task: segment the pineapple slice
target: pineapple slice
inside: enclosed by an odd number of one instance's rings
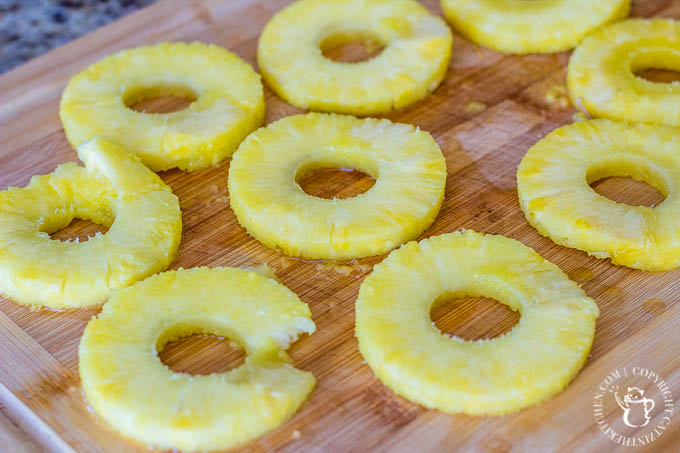
[[[628,15],[630,7],[630,0],[551,0],[529,1],[507,0],[441,0],[441,5],[447,19],[458,31],[474,43],[502,52],[516,54],[561,52],[573,48],[587,35],[599,27]]]
[[[585,364],[593,339],[598,307],[575,282],[571,281],[559,268],[519,242],[502,236],[484,235],[469,230],[429,238],[418,243],[411,242],[390,254],[362,283],[356,305],[356,334],[362,355],[380,380],[402,396],[427,407],[453,413],[500,415],[518,410],[545,400],[563,390]],[[429,314],[432,304],[445,295],[492,297],[521,313],[520,321],[510,332],[492,339],[473,341],[443,335],[432,323]]]
[[[599,258],[611,258],[612,263],[650,271],[666,271],[680,266],[680,131],[666,126],[641,124],[632,124],[602,119],[575,123],[551,132],[528,151],[518,168],[517,181],[520,204],[529,223],[541,233],[559,244],[583,250]],[[615,202],[598,194],[588,186],[592,182],[609,176],[626,176],[649,183],[667,198],[656,207],[634,206]]]
[[[262,85],[259,77],[250,66],[236,55],[218,46],[195,42],[190,44],[182,43],[164,43],[125,50],[100,60],[72,78],[63,93],[60,108],[60,115],[68,140],[76,147],[96,134],[113,138],[139,157],[154,172],[175,167],[191,171],[214,165],[230,155],[244,138],[263,122],[265,108]],[[141,113],[127,107],[145,99],[157,97],[163,95],[183,96],[196,99],[187,108],[171,113]]]
[[[300,0],[276,14],[263,30],[258,46],[258,62],[265,80],[280,97],[299,108],[359,115],[377,114],[412,104],[425,97],[439,85],[446,73],[452,46],[452,35],[445,22],[412,0]],[[368,38],[385,46],[382,53],[373,59],[357,63],[336,62],[323,56],[322,49],[330,45]]]
[[[295,413],[315,386],[313,374],[292,367],[285,350],[303,331],[310,334],[316,330],[308,306],[286,287],[258,273],[234,268],[196,268],[162,273],[114,294],[97,319],[93,319],[86,328],[79,347],[79,371],[86,398],[99,415],[122,435],[154,447],[195,451],[223,449],[242,444],[278,426]],[[157,354],[167,342],[195,333],[210,333],[228,337],[242,346],[248,355],[244,364],[228,372],[194,376],[172,371],[160,361]]]
[[[445,160],[438,146],[429,134],[410,125],[392,123],[388,120],[364,119],[338,115],[310,113],[305,115],[289,116],[258,130],[245,140],[232,159],[228,182],[232,208],[241,224],[257,239],[269,247],[280,249],[286,254],[311,259],[326,259],[343,260],[384,253],[398,245],[419,235],[433,222],[441,205],[446,178]],[[296,182],[296,178],[320,167],[355,168],[377,179],[375,185],[367,192],[348,199],[323,199],[306,194]]]
[[[84,169],[71,162],[61,165],[51,174],[33,177],[26,188],[11,188],[0,192],[0,293],[22,304],[34,306],[45,306],[57,309],[85,307],[104,302],[114,290],[127,286],[167,267],[174,259],[180,242],[182,226],[178,199],[159,177],[142,164],[138,158],[126,152],[117,145],[96,137],[78,147],[78,155],[85,164]],[[98,234],[81,243],[52,240],[48,234],[67,226],[75,217],[90,220],[110,228],[105,235]]]
[[[606,27],[588,37],[577,47],[569,61],[567,78],[570,97],[575,104],[580,103],[587,112],[594,116],[620,120],[664,124],[675,127],[680,126],[680,83],[656,83],[636,76],[637,72],[646,69],[662,69],[680,71],[680,22],[670,19],[630,19]]]

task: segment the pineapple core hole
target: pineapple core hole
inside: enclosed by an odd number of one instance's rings
[[[680,82],[680,72],[666,69],[647,68],[647,69],[640,70],[635,72],[635,75],[639,78],[652,82],[659,83],[675,83]]]
[[[672,48],[657,48],[654,50],[649,50],[645,52],[641,52],[634,56],[630,63],[630,69],[633,74],[639,78],[652,82],[674,84],[680,81],[680,56]]]
[[[237,344],[227,338],[203,334],[197,334],[181,337],[175,340],[167,342],[158,353],[161,362],[175,372],[196,375],[207,375],[215,373],[222,373],[238,367],[244,363],[246,354]]]
[[[613,201],[634,206],[646,206],[653,207],[664,201],[667,190],[662,176],[642,165],[616,162],[609,162],[589,169],[586,175],[586,181],[595,192]]]
[[[348,63],[358,63],[367,61],[376,57],[382,53],[384,46],[378,38],[371,33],[362,31],[336,33],[328,36],[321,42],[320,47],[323,55],[327,58],[337,62]]]
[[[494,299],[482,297],[461,297],[455,294],[446,294],[436,299],[430,308],[430,318],[434,325],[446,336],[455,336],[467,341],[474,341],[493,338],[509,332],[519,322],[520,314],[514,311],[508,306]]]
[[[170,113],[182,110],[186,108],[199,98],[193,90],[188,87],[179,85],[153,85],[155,86],[138,87],[126,91],[123,97],[123,101],[126,106],[132,110],[142,113]]]
[[[306,170],[298,171],[295,180],[302,190],[309,195],[321,198],[330,199],[339,199],[350,198],[366,192],[373,187],[375,183],[375,179],[363,172],[350,168],[312,168]]]
[[[663,202],[665,198],[663,194],[654,187],[644,182],[628,177],[609,177],[600,179],[590,184],[591,188],[597,193],[615,202],[636,206],[645,206],[652,207],[658,205]]]
[[[104,226],[93,222],[89,220],[75,218],[65,227],[49,233],[52,240],[60,240],[66,242],[84,242],[98,233],[104,234],[109,230]]]

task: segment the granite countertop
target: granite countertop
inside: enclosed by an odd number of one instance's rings
[[[0,73],[5,72],[37,56],[123,16],[150,4],[157,0],[0,0]]]

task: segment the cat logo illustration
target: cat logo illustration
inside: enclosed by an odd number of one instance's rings
[[[618,393],[618,385],[611,389],[619,406],[623,411],[623,420],[626,425],[630,427],[637,428],[646,426],[650,421],[651,417],[650,415],[655,405],[655,401],[644,396],[644,390],[637,387],[628,387],[626,394],[621,397]]]
[[[630,447],[645,446],[655,441],[669,430],[674,412],[674,402],[671,388],[662,376],[653,370],[636,365],[626,366],[613,370],[600,381],[593,394],[592,407],[595,422],[600,432],[613,442],[621,446]]]

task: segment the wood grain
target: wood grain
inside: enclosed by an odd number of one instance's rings
[[[615,369],[640,365],[663,375],[676,398],[680,398],[680,271],[652,274],[617,266],[556,245],[527,225],[517,203],[515,169],[527,149],[553,128],[571,122],[575,112],[561,95],[569,54],[510,56],[479,48],[456,36],[449,72],[443,84],[429,97],[413,106],[385,115],[394,121],[413,123],[433,135],[445,154],[448,170],[445,200],[438,218],[423,237],[466,228],[509,236],[531,246],[581,284],[602,310],[588,364],[568,389],[548,402],[508,416],[492,418],[445,414],[427,410],[396,396],[375,378],[359,353],[353,332],[354,304],[360,283],[382,256],[339,264],[290,259],[260,245],[239,226],[230,208],[226,180],[229,162],[197,173],[170,171],[160,174],[180,198],[185,230],[179,255],[172,267],[217,266],[251,266],[268,263],[287,286],[310,306],[318,331],[293,345],[290,352],[297,367],[313,372],[319,385],[299,413],[281,427],[243,447],[240,451],[343,452],[388,451],[591,452],[628,450],[600,434],[592,413],[592,398],[599,382]],[[257,38],[267,20],[291,0],[165,0],[0,76],[0,188],[25,185],[32,175],[50,172],[60,163],[77,158],[65,138],[58,116],[59,96],[69,77],[101,57],[122,48],[168,40],[200,40],[224,45],[255,66]],[[63,312],[32,311],[6,300],[0,300],[0,402],[10,417],[46,449],[53,452],[90,451],[141,452],[147,449],[123,439],[98,420],[83,400],[77,374],[77,346],[84,327],[98,309]],[[468,301],[436,313],[439,327],[474,338],[496,334],[512,326],[517,315],[487,302]],[[183,370],[207,372],[231,366],[238,357],[229,355],[222,341],[190,339],[164,352],[166,363]],[[357,194],[371,186],[370,178],[338,172],[324,172],[304,182],[309,191],[328,196]],[[643,195],[634,184],[619,180],[597,182],[598,191],[632,203],[652,203],[654,194]],[[680,18],[680,0],[634,1],[633,15]],[[676,414],[661,438],[635,451],[680,452],[680,417]],[[299,111],[266,90],[267,122]],[[91,233],[99,227],[77,221],[54,238]],[[436,0],[422,2],[436,14],[441,14]],[[621,414],[609,412],[606,420],[614,424]]]

